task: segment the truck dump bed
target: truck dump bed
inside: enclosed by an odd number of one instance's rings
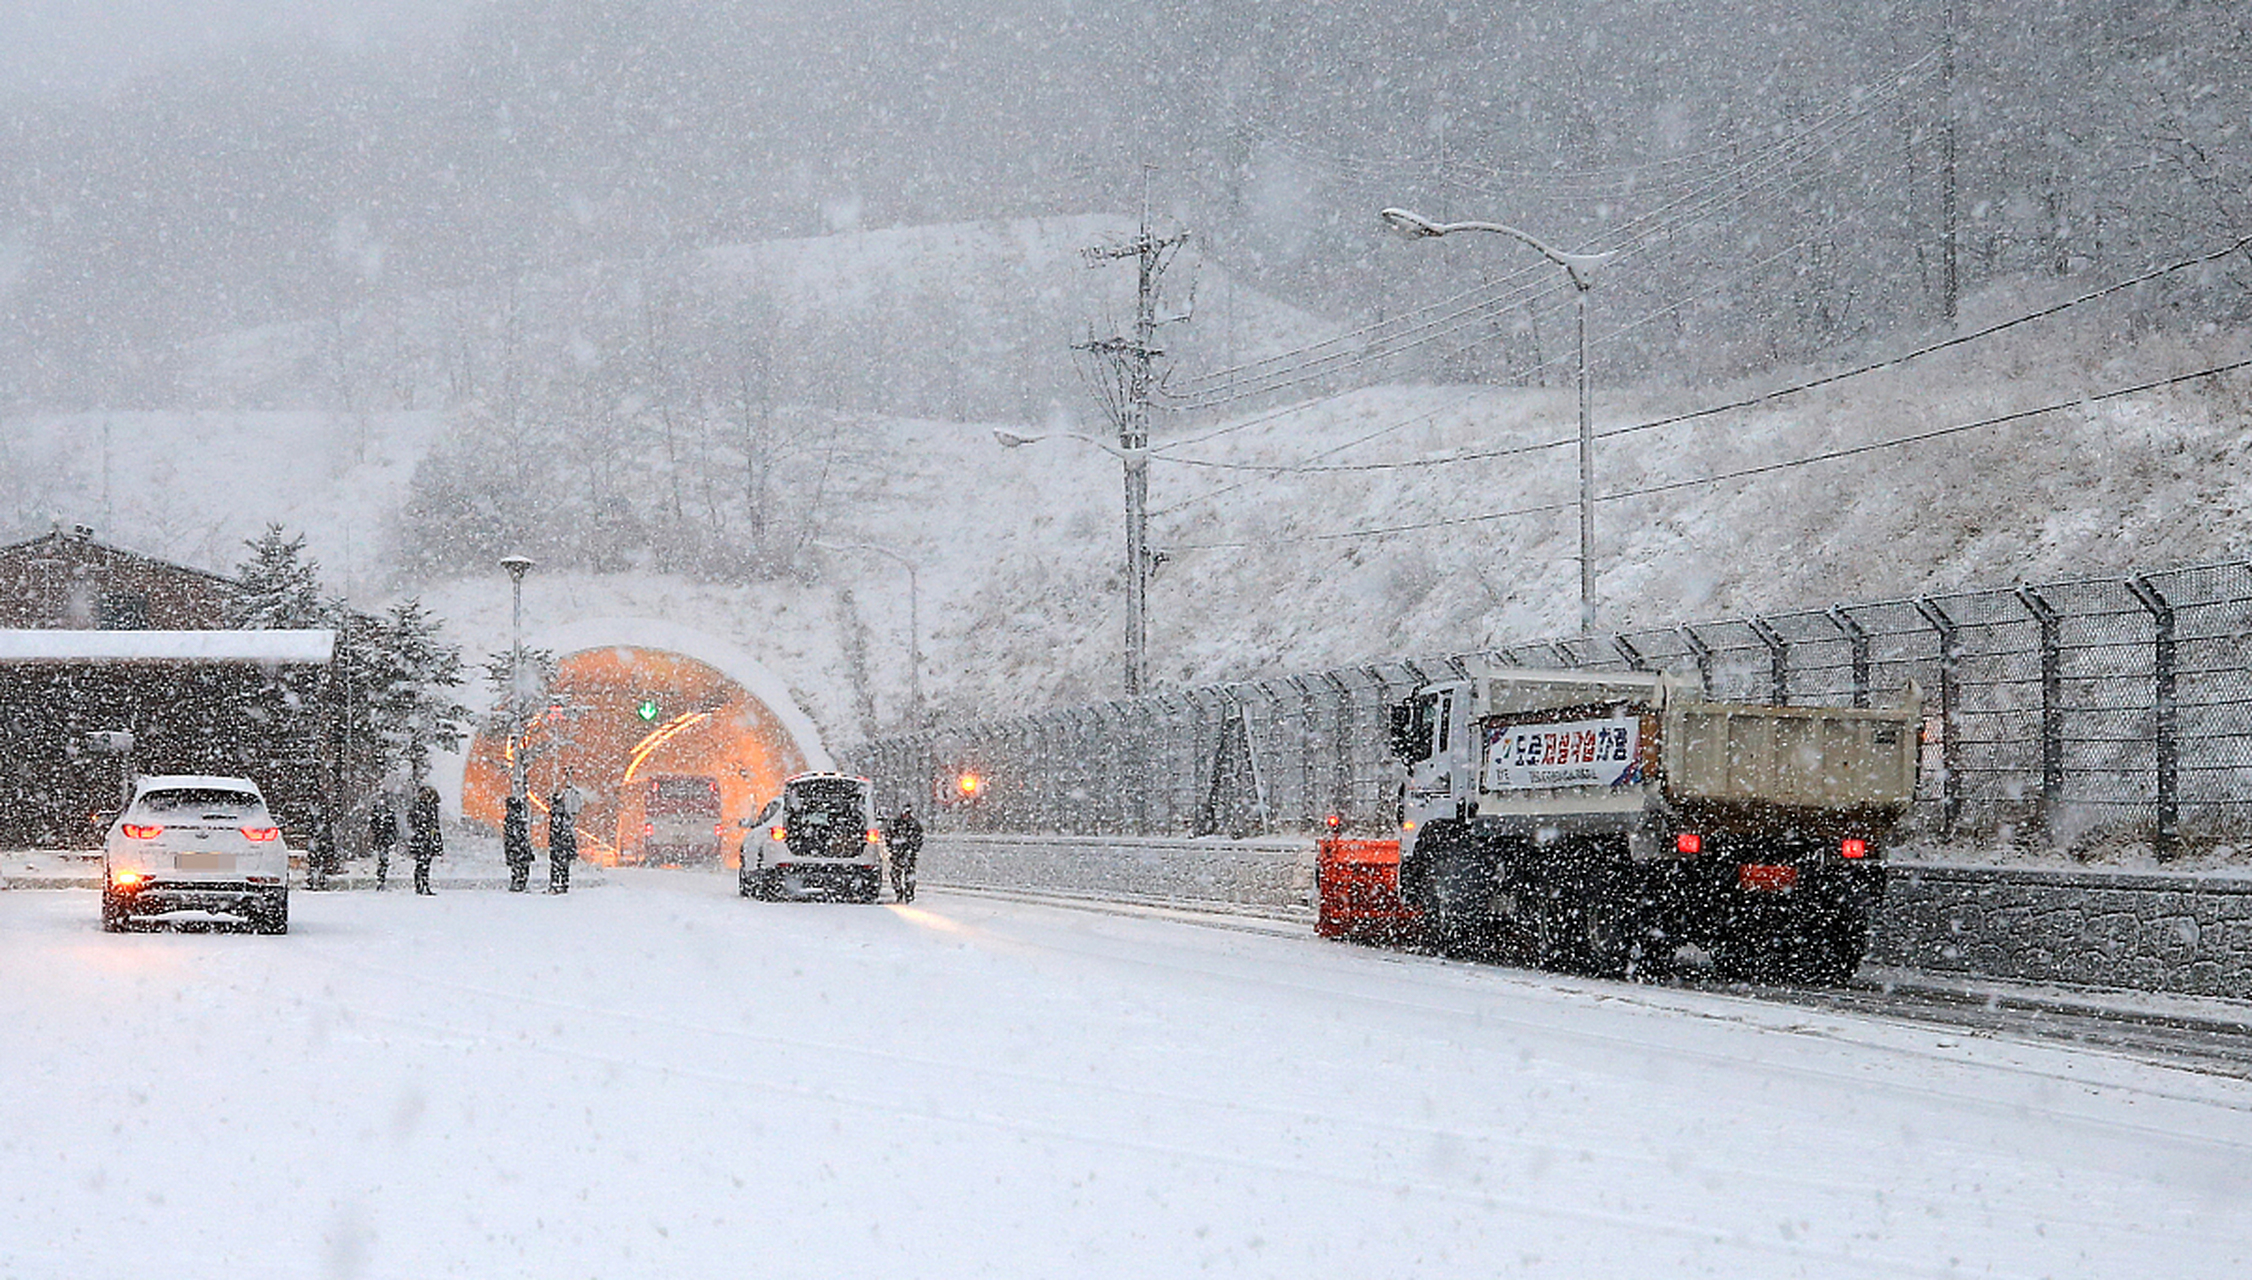
[[[1665,794],[1676,803],[1764,804],[1792,808],[1859,806],[1905,810],[1912,801],[1917,778],[1917,744],[1913,710],[1798,707],[1708,703],[1677,699],[1665,710],[1661,758]]]

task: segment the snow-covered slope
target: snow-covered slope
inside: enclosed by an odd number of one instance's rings
[[[1601,626],[1616,629],[1945,588],[2110,572],[2241,554],[2246,375],[2228,373],[2126,398],[2079,401],[2107,390],[2244,359],[2242,334],[2126,337],[2118,317],[2096,308],[1749,410],[1603,437],[1596,453]],[[1577,625],[1574,404],[1569,388],[1383,386],[1226,416],[1161,417],[1151,480],[1153,544],[1167,554],[1152,591],[1153,675],[1169,686],[1566,634]],[[529,617],[654,616],[729,636],[786,680],[838,748],[906,714],[910,648],[908,573],[879,546],[919,566],[922,680],[944,716],[981,717],[1117,695],[1122,631],[1122,500],[1118,462],[1068,438],[1004,450],[990,428],[1105,434],[1109,426],[1083,399],[993,423],[849,414],[855,465],[832,486],[786,580],[737,588],[660,576],[535,574],[526,590]],[[19,416],[0,429],[16,533],[38,533],[50,519],[93,524],[101,537],[208,567],[227,569],[268,519],[305,531],[335,586],[366,604],[420,592],[476,654],[506,644],[505,580],[403,581],[389,559],[400,497],[443,412],[230,411]],[[709,253],[708,273],[753,278],[797,305],[857,314],[874,291],[943,293],[954,282],[1085,274],[1072,253],[1123,222],[1062,219],[893,231]],[[1794,368],[1737,388],[1596,386],[1597,431],[1613,433],[1830,372]],[[290,345],[267,331],[214,344],[205,354],[252,387]],[[2060,411],[1801,466],[1781,464],[2049,404]],[[1269,305],[1254,347],[1301,343],[1321,326]],[[1965,329],[2033,306],[2028,296],[1997,289],[1966,311]],[[961,322],[1007,301],[963,283]],[[1231,467],[1368,467],[1275,473]]]

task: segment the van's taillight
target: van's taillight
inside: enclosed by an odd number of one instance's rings
[[[146,879],[145,874],[139,871],[120,868],[111,870],[111,883],[118,888],[131,888],[137,886]]]
[[[786,839],[787,833],[786,827],[782,825],[775,825],[770,828],[769,834],[771,838],[776,841],[782,841]]]
[[[644,830],[644,838],[653,837],[654,831],[653,822],[646,822]]]
[[[873,845],[878,843],[881,838],[881,834],[880,829],[872,827],[866,829],[865,834],[866,843]]]
[[[1849,837],[1843,839],[1841,843],[1841,855],[1848,859],[1861,859],[1866,857],[1868,853],[1868,845],[1866,839]]]
[[[1677,834],[1674,842],[1677,853],[1684,855],[1697,855],[1702,853],[1702,837],[1700,833],[1692,832],[1682,832]]]
[[[243,836],[253,842],[269,842],[279,839],[280,835],[279,829],[275,827],[245,827],[240,829]]]
[[[152,839],[159,835],[164,828],[160,825],[127,824],[121,824],[120,830],[126,837],[134,839]]]

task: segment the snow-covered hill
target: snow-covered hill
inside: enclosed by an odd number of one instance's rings
[[[1616,629],[1953,587],[2094,574],[2237,555],[2247,505],[2246,374],[2230,373],[2112,400],[2103,391],[2245,359],[2243,334],[2131,335],[2114,316],[2097,306],[1766,406],[1603,437],[1596,452],[1601,625]],[[1154,545],[1168,555],[1152,588],[1153,676],[1169,686],[1564,634],[1577,626],[1574,401],[1566,388],[1380,386],[1237,414],[1161,420],[1151,483]],[[1118,462],[1070,439],[1004,450],[990,428],[1104,434],[1108,425],[1086,398],[973,422],[861,412],[848,416],[853,465],[834,476],[784,580],[734,587],[653,574],[535,574],[526,591],[532,618],[652,615],[728,635],[790,682],[834,746],[900,721],[908,706],[908,574],[880,546],[918,565],[923,683],[944,715],[972,718],[1117,695],[1121,644],[1122,497]],[[447,420],[443,410],[347,412],[330,408],[17,416],[0,433],[16,533],[83,521],[110,541],[225,569],[266,520],[304,530],[335,586],[366,603],[422,593],[476,653],[505,645],[506,588],[499,572],[447,582],[403,579],[390,557],[408,475]],[[955,306],[964,327],[1007,307],[1008,280],[1066,280],[1078,246],[1121,222],[1089,219],[917,229],[713,252],[707,275],[752,278],[798,307],[865,317],[871,296],[905,290]],[[1785,386],[1831,369],[1785,369],[1733,388],[1597,387],[1597,430],[1605,434]],[[316,399],[317,383],[296,378],[282,330],[215,340],[202,368],[248,402],[284,385]],[[1282,350],[1339,329],[1263,304],[1243,348]],[[1795,461],[2051,404],[2059,411],[1825,461]],[[1965,330],[2034,306],[2031,294],[1996,289],[1966,311]],[[1898,352],[1932,336],[1899,335],[1877,345]],[[1742,478],[1665,487],[1772,466]]]

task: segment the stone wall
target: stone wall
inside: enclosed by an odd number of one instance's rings
[[[2252,879],[2215,876],[1895,863],[1886,907],[1878,922],[1871,960],[1936,973],[2118,987],[2178,994],[2252,998]]]
[[[1941,974],[2126,988],[2178,994],[2252,998],[2252,878],[1896,862],[1885,909],[1876,923],[1871,961]],[[1314,915],[1314,848],[1308,839],[1248,841],[1111,837],[946,835],[932,837],[918,869],[924,883],[1110,900],[1211,907],[1310,922]]]

